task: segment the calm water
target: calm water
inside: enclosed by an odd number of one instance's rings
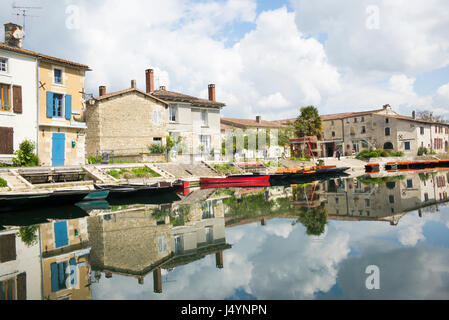
[[[342,179],[285,187],[206,190],[193,190],[189,195],[170,195],[163,198],[137,199],[109,204],[104,202],[92,204],[88,207],[70,207],[0,216],[0,299],[174,299],[449,299],[449,293],[449,171],[435,173],[417,174],[380,179]],[[367,290],[367,266],[377,266],[379,289]]]

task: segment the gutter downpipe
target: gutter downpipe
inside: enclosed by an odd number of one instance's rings
[[[39,158],[39,113],[40,109],[39,100],[39,65],[40,59],[38,58],[36,58],[36,82],[37,90],[36,94],[37,108],[37,127],[36,146],[36,153]]]

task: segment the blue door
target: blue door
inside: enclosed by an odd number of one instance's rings
[[[65,162],[65,134],[63,133],[53,133],[52,140],[52,165],[55,166],[64,166]]]
[[[68,243],[67,222],[65,221],[61,221],[63,222],[55,222],[54,224],[55,244],[56,248],[57,248],[69,245],[68,244]]]

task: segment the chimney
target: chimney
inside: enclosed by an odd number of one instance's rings
[[[221,251],[216,253],[216,267],[220,269],[224,268],[223,267],[223,252]]]
[[[157,293],[162,293],[162,286],[161,269],[159,268],[154,271],[153,272],[154,288],[154,292]]]
[[[416,111],[412,111],[412,118],[415,119],[416,119]]]
[[[137,83],[136,80],[131,80],[131,88],[137,88],[137,84],[135,83]]]
[[[257,123],[261,123],[261,119],[262,121],[261,116],[256,116],[256,121]]]
[[[23,39],[25,36],[22,26],[12,23],[8,23],[4,25],[5,33],[5,41],[4,41],[6,45],[17,48],[22,48],[23,44]]]
[[[146,71],[146,93],[153,93],[154,91],[154,71],[153,69],[149,69],[147,70]]]
[[[106,86],[100,86],[99,89],[99,95],[100,97],[106,95]]]
[[[431,111],[430,116],[430,121],[433,121],[433,114]]]
[[[144,285],[144,277],[139,277],[138,280],[138,284],[140,285]]]
[[[215,102],[216,102],[215,89],[215,84],[210,84],[208,87],[209,99],[210,101]]]
[[[160,90],[162,91],[166,91],[166,86],[160,86]]]

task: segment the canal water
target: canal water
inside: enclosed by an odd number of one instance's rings
[[[198,189],[183,193],[143,199],[128,199],[117,203],[97,202],[86,205],[0,215],[0,299],[144,299],[153,300],[216,299],[220,300],[303,299],[449,299],[449,171],[439,171],[373,179],[367,177],[336,179],[299,185],[257,188]]]

